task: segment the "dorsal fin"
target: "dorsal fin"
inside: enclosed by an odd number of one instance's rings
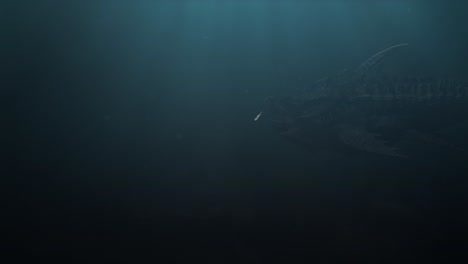
[[[409,44],[405,43],[395,45],[381,51],[375,54],[371,57],[365,61],[357,68],[356,73],[359,77],[364,77],[369,74],[376,66],[380,64],[387,55],[396,49],[400,47],[406,46]]]

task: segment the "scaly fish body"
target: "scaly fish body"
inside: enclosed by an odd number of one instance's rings
[[[271,97],[267,100],[266,110],[270,113],[270,119],[278,131],[283,135],[305,145],[321,147],[341,145],[368,152],[401,157],[406,156],[392,145],[411,131],[417,131],[425,139],[431,138],[434,143],[446,142],[431,136],[440,129],[460,122],[468,118],[468,85],[459,81],[422,78],[376,76],[376,68],[390,52],[407,44],[401,44],[393,46],[378,53],[366,61],[353,72],[345,72],[332,78],[325,78],[316,82],[314,86],[290,97],[275,98]]]

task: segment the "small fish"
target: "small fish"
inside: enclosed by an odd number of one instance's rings
[[[254,121],[257,121],[261,116],[263,112],[263,111],[259,113],[254,119]]]

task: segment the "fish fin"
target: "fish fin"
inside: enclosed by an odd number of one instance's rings
[[[388,145],[385,141],[378,138],[379,136],[364,129],[356,127],[346,126],[340,129],[339,137],[342,143],[355,149],[378,154],[403,158],[407,158],[407,155],[402,154],[395,148]]]
[[[414,130],[410,130],[407,134],[408,137],[427,143],[447,149],[454,151],[458,151],[464,153],[468,153],[468,150],[442,137],[434,135],[426,134]]]
[[[403,44],[398,44],[385,49],[375,54],[365,61],[358,67],[356,71],[356,75],[359,77],[364,77],[369,76],[373,69],[375,69],[382,62],[384,58],[392,52],[400,47],[406,46],[409,44],[405,43],[401,43]]]

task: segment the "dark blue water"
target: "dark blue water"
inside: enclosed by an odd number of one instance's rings
[[[464,156],[440,156],[436,158],[402,159],[330,152],[315,153],[283,139],[269,127],[252,121],[268,96],[287,94],[308,87],[316,80],[357,66],[371,55],[394,44],[407,43],[411,44],[389,60],[384,69],[391,74],[440,76],[466,80],[468,47],[467,5],[461,1],[326,1],[247,0],[99,1],[2,1],[0,6],[1,66],[2,169],[7,205],[4,211],[10,252],[21,257],[62,259],[66,262],[89,263],[96,261],[115,263],[192,263],[197,261],[225,263],[448,263],[465,256],[467,211],[467,169]],[[455,131],[460,139],[464,132]]]

